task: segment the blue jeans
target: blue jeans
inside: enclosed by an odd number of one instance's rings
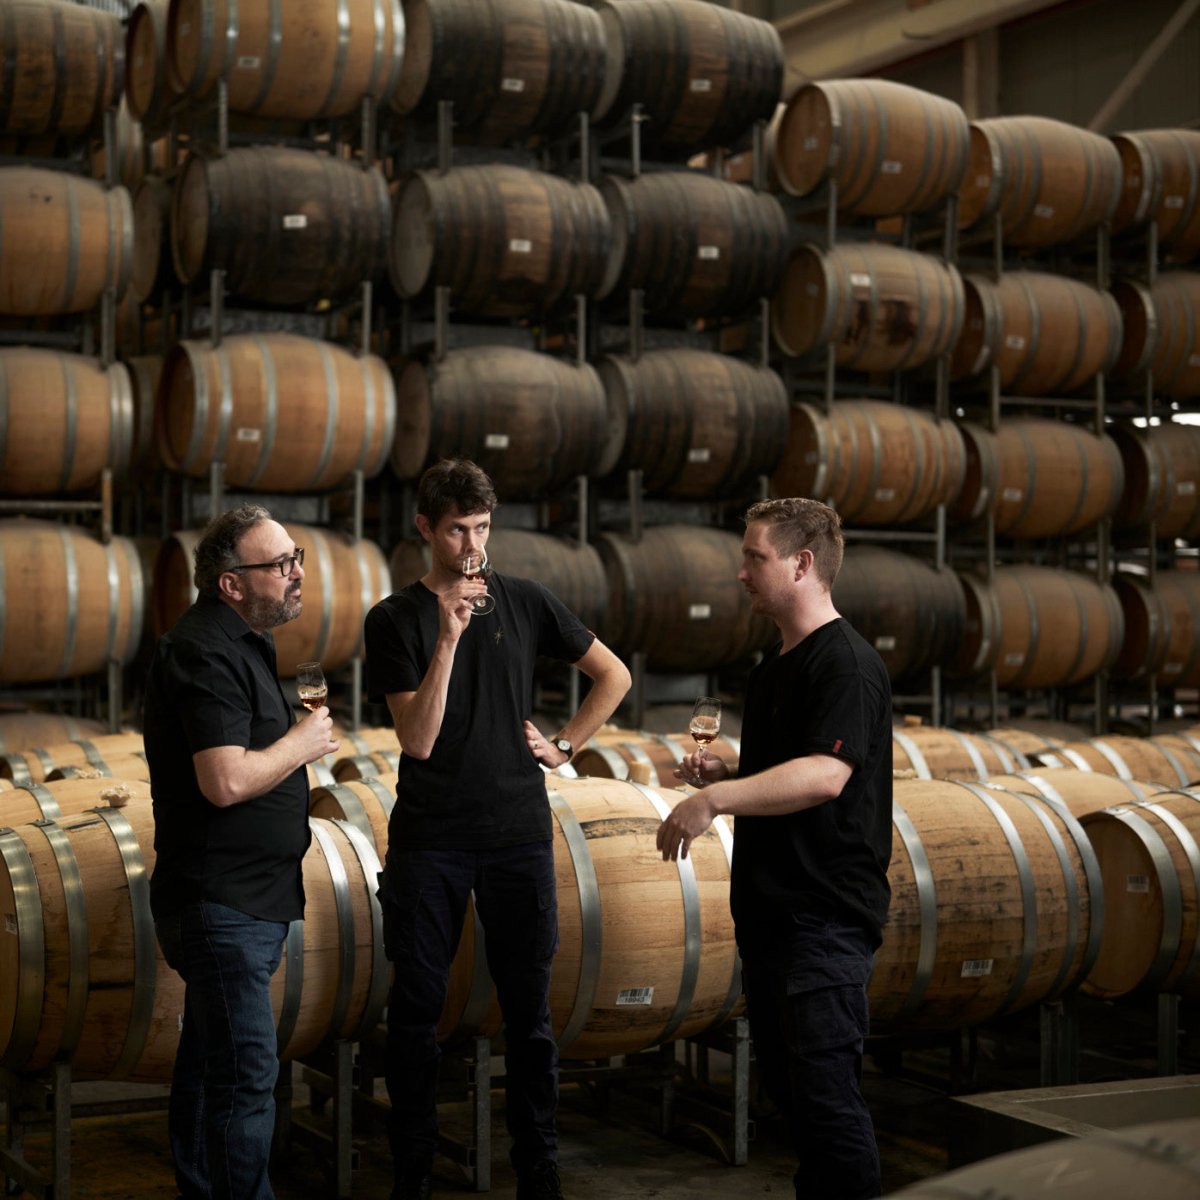
[[[185,981],[184,1014],[169,1103],[169,1131],[178,1188],[186,1200],[269,1200],[273,1195],[267,1174],[274,1126],[274,1088],[278,1075],[277,1038],[268,984],[281,959],[288,923],[262,920],[216,902],[202,901],[156,923],[156,933],[166,961]]]
[[[557,1158],[558,1055],[549,1008],[551,963],[558,944],[556,889],[552,842],[477,851],[390,850],[380,884],[385,950],[396,971],[389,1002],[386,1078],[391,1107],[389,1131],[397,1176],[428,1172],[438,1141],[436,1099],[440,1058],[436,1030],[446,999],[450,969],[459,941],[471,892],[486,936],[487,961],[505,1021],[506,1115],[512,1146],[510,1158],[518,1173],[527,1171],[537,1160]]]
[[[751,1032],[759,1076],[769,1096],[788,1121],[799,1163],[794,1179],[796,1200],[872,1200],[881,1193],[879,1156],[872,1120],[861,1090],[862,1051],[869,1024],[866,989],[873,961],[873,947],[862,930],[801,916],[769,953],[744,952],[743,973]]]

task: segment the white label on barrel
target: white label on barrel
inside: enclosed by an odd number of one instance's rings
[[[803,139],[802,148],[806,151],[811,151],[817,148],[819,143],[817,137],[811,135]]]
[[[819,291],[818,284],[810,282],[806,286],[805,290],[807,294],[813,297],[817,296]]]
[[[652,1003],[654,987],[627,988],[619,991],[616,1000],[616,1006],[648,1006]]]
[[[962,965],[961,978],[977,978],[986,976],[991,974],[993,968],[994,960],[990,959],[982,959],[978,960],[965,960]]]
[[[711,450],[706,447],[693,447],[687,451],[687,461],[691,463],[708,463],[711,459]]]
[[[689,81],[689,87],[692,92],[708,92],[712,90],[712,84],[711,80],[707,79],[694,78]]]
[[[896,640],[894,636],[882,635],[875,639],[874,644],[875,648],[879,651],[891,651],[895,649],[896,644]]]
[[[525,80],[517,78],[503,78],[501,85],[501,90],[507,92],[520,93],[525,90]]]
[[[1004,661],[1006,665],[1017,665],[1022,664],[1025,660],[1025,656],[1023,652],[1010,652],[1004,655]]]
[[[178,26],[178,31],[180,35],[185,36],[190,33],[190,21],[181,21]]]
[[[282,219],[283,229],[302,229],[307,227],[307,214],[285,214]]]
[[[261,65],[261,59],[256,56],[239,56],[236,61],[236,65],[237,69],[255,70],[259,69]]]
[[[1011,349],[1020,350],[1024,348],[1026,344],[1025,338],[1019,335],[1011,334],[1005,336],[1005,346]]]
[[[871,284],[871,275],[866,273],[851,272],[849,278],[850,285],[854,287],[870,288]]]
[[[178,1027],[178,1031],[182,1033],[183,1025],[183,1013],[179,1012],[177,1016]]]
[[[1134,893],[1149,893],[1150,889],[1150,881],[1148,875],[1127,875],[1126,891]]]
[[[510,443],[509,435],[501,433],[492,433],[485,436],[485,447],[489,449],[495,449],[504,450],[508,448]]]
[[[1183,496],[1190,496],[1195,494],[1196,490],[1196,482],[1192,480],[1180,481],[1177,485],[1177,494]]]
[[[821,456],[818,451],[807,451],[803,457],[803,460],[806,465],[810,465],[814,464],[820,460]]]
[[[1055,210],[1053,206],[1040,204],[1035,206],[1034,211],[1035,216],[1048,219],[1054,216]]]
[[[261,430],[257,428],[243,427],[238,427],[235,433],[235,439],[238,442],[255,443],[261,441]]]
[[[992,178],[990,174],[982,174],[976,176],[975,183],[977,187],[986,188],[990,186]]]
[[[713,245],[702,245],[698,247],[697,255],[702,260],[716,260],[720,258],[720,247]]]
[[[1173,662],[1167,662],[1162,668],[1162,674],[1173,674],[1181,672],[1183,667],[1182,661],[1177,661]]]
[[[1163,206],[1166,208],[1182,208],[1184,203],[1184,197],[1181,195],[1170,195],[1163,198]]]
[[[882,487],[875,490],[874,496],[877,501],[884,502],[890,502],[894,500],[896,494],[894,488],[886,487]]]
[[[1022,499],[1024,494],[1022,488],[1010,487],[1002,488],[1001,497],[1004,502],[1018,502]]]
[[[509,248],[512,252],[516,253],[529,254],[532,250],[532,242],[527,239],[514,238],[509,241]]]
[[[5,924],[6,932],[10,934],[17,934],[17,924],[15,914],[11,913],[5,913]]]
[[[696,620],[702,620],[711,618],[712,612],[711,605],[704,603],[690,604],[688,610],[689,619]]]
[[[903,172],[903,163],[895,160],[884,160],[880,166],[881,173],[885,175],[897,175]]]

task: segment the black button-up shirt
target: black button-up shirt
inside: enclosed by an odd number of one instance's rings
[[[151,880],[151,906],[156,920],[202,899],[215,901],[264,920],[289,921],[303,916],[302,859],[309,843],[307,775],[301,766],[267,794],[221,809],[200,792],[193,763],[194,753],[226,745],[260,751],[282,738],[296,718],[278,682],[273,638],[253,632],[237,612],[218,599],[201,597],[158,643],[148,677],[144,717],[144,737],[153,797],[156,861]]]

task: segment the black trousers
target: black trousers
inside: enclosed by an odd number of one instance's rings
[[[770,1097],[787,1119],[799,1162],[794,1179],[797,1200],[873,1200],[881,1194],[880,1163],[872,1120],[861,1090],[863,1044],[869,1025],[866,989],[874,952],[863,932],[825,922],[801,922],[795,932],[770,952],[743,948],[743,967],[749,1019],[759,1076]]]
[[[436,1150],[438,1134],[436,1098],[441,1053],[435,1032],[446,1000],[449,974],[472,892],[485,935],[488,966],[505,1020],[506,1111],[513,1167],[522,1174],[538,1160],[557,1158],[558,1053],[549,1010],[550,967],[558,945],[556,890],[552,842],[481,851],[390,851],[378,892],[383,911],[385,949],[396,970],[389,1002],[386,1079],[391,1105],[389,1132],[397,1174],[427,1171]]]

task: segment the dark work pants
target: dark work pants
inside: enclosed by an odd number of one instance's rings
[[[874,953],[864,934],[854,929],[813,921],[769,955],[750,949],[743,963],[750,1026],[760,1078],[769,1095],[788,1121],[799,1163],[794,1179],[797,1200],[871,1200],[881,1194],[880,1165],[872,1120],[861,1090],[863,1041],[868,1031],[867,983]]]
[[[397,1176],[429,1170],[438,1138],[436,1098],[440,1057],[435,1031],[446,1000],[449,974],[472,892],[485,936],[488,963],[505,1022],[506,1109],[513,1167],[523,1174],[538,1160],[557,1158],[558,1053],[550,1018],[549,989],[552,960],[558,945],[556,890],[552,842],[480,851],[391,850],[380,882],[386,953],[396,969],[389,1003],[386,1080],[391,1106],[389,1131]]]

